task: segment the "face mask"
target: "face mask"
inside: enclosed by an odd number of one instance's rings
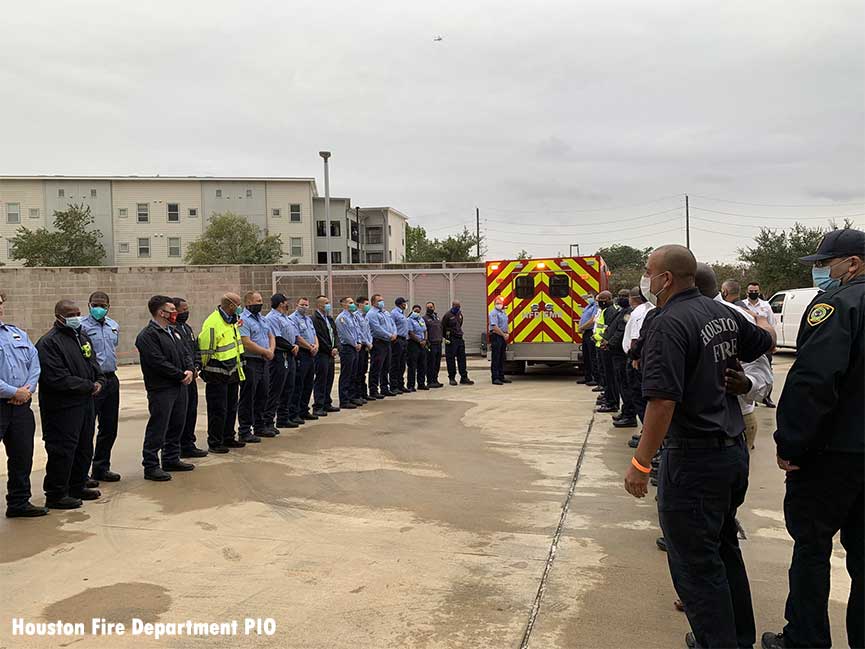
[[[603,310],[603,309],[607,308],[610,304],[611,303],[602,300],[597,302],[599,309]]]
[[[307,310],[307,306],[298,306],[296,310],[297,313],[301,315],[306,315]]]
[[[221,315],[227,324],[234,324],[237,320],[237,316],[235,313],[229,314],[220,306],[218,309]]]
[[[365,304],[363,307],[363,311],[364,313],[368,313],[370,311],[371,307],[371,305],[369,304]]]
[[[458,315],[461,309],[461,308],[457,306],[455,306],[451,308],[451,313],[454,315]]]
[[[435,313],[434,309],[430,308],[427,308],[426,311],[427,315],[431,316]]]
[[[381,310],[383,310],[384,309],[386,305],[384,301],[385,300],[381,300],[379,301],[378,301],[376,306]]]
[[[90,306],[90,315],[95,319],[100,321],[104,319],[108,313],[108,309],[104,307],[98,306]]]
[[[177,313],[176,318],[176,323],[183,324],[184,324],[188,321],[189,315],[189,311],[188,311],[181,313]]]
[[[595,303],[595,299],[593,297],[589,297],[587,300],[587,305],[589,305],[589,306]]]
[[[247,307],[251,314],[258,314],[261,312],[263,304],[254,304]]]
[[[759,293],[757,292],[750,292],[749,291],[748,296],[750,300],[755,301],[759,299]]]
[[[496,303],[495,305],[495,309],[500,311],[503,310],[503,304],[501,303]]]
[[[167,319],[170,324],[175,324],[177,320],[177,316],[178,316],[177,312],[162,312],[164,313],[164,317]]]
[[[332,309],[331,303],[330,305],[329,303],[324,305],[324,311],[326,314],[330,314]]]
[[[841,284],[841,278],[835,278],[831,277],[831,271],[834,267],[848,261],[845,259],[830,266],[816,267],[817,266],[812,267],[812,277],[814,284],[814,286],[826,291],[839,287]]]
[[[82,320],[82,316],[69,316],[71,317],[62,318],[61,322],[67,327],[76,330],[80,329]]]
[[[657,306],[658,299],[660,295],[665,289],[662,289],[656,294],[651,291],[651,284],[653,279],[664,273],[651,277],[642,276],[640,280],[640,288],[642,293],[653,306]]]
[[[421,315],[419,311],[417,312],[412,312],[411,316],[410,317],[417,319],[418,319],[422,316]]]
[[[353,303],[348,306],[348,310],[352,313],[354,313],[357,311],[357,307],[356,304]]]
[[[630,299],[625,297],[621,297],[617,299],[617,302],[620,307],[624,309],[629,307],[630,305]]]

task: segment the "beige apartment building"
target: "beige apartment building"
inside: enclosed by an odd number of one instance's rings
[[[279,234],[283,243],[282,263],[316,264],[326,262],[326,239],[322,235],[324,222],[315,223],[323,209],[324,199],[318,197],[315,178],[254,177],[27,176],[0,176],[0,261],[9,266],[21,266],[21,262],[10,258],[11,241],[19,227],[52,229],[54,212],[74,203],[89,205],[97,228],[103,233],[102,242],[106,250],[105,264],[111,266],[158,266],[181,265],[188,246],[202,234],[211,215],[232,212],[242,216],[268,234]],[[405,259],[405,216],[391,208],[350,208],[350,199],[331,199],[331,254],[336,264],[400,262]],[[384,228],[393,234],[386,238],[381,233]]]

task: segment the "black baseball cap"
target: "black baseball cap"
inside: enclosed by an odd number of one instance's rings
[[[831,231],[825,234],[818,246],[816,253],[800,258],[799,262],[808,264],[818,261],[855,255],[865,257],[865,231],[849,228],[845,228]]]
[[[407,300],[403,297],[398,297],[394,302],[396,306],[402,307],[407,304]]]
[[[275,293],[271,298],[271,308],[276,308],[281,304],[287,301],[288,299],[284,294],[280,293]]]

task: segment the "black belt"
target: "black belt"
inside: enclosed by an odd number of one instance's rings
[[[116,376],[116,372],[114,371],[105,371],[107,372],[103,372],[104,376],[109,377],[114,377]]]
[[[740,444],[742,435],[735,437],[696,438],[672,438],[664,441],[664,448],[669,449],[703,449],[731,447]]]

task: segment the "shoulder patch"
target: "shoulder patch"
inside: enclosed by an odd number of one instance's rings
[[[833,306],[825,303],[818,303],[813,306],[809,312],[807,318],[807,323],[813,327],[819,325],[827,319],[834,313],[835,309]]]

